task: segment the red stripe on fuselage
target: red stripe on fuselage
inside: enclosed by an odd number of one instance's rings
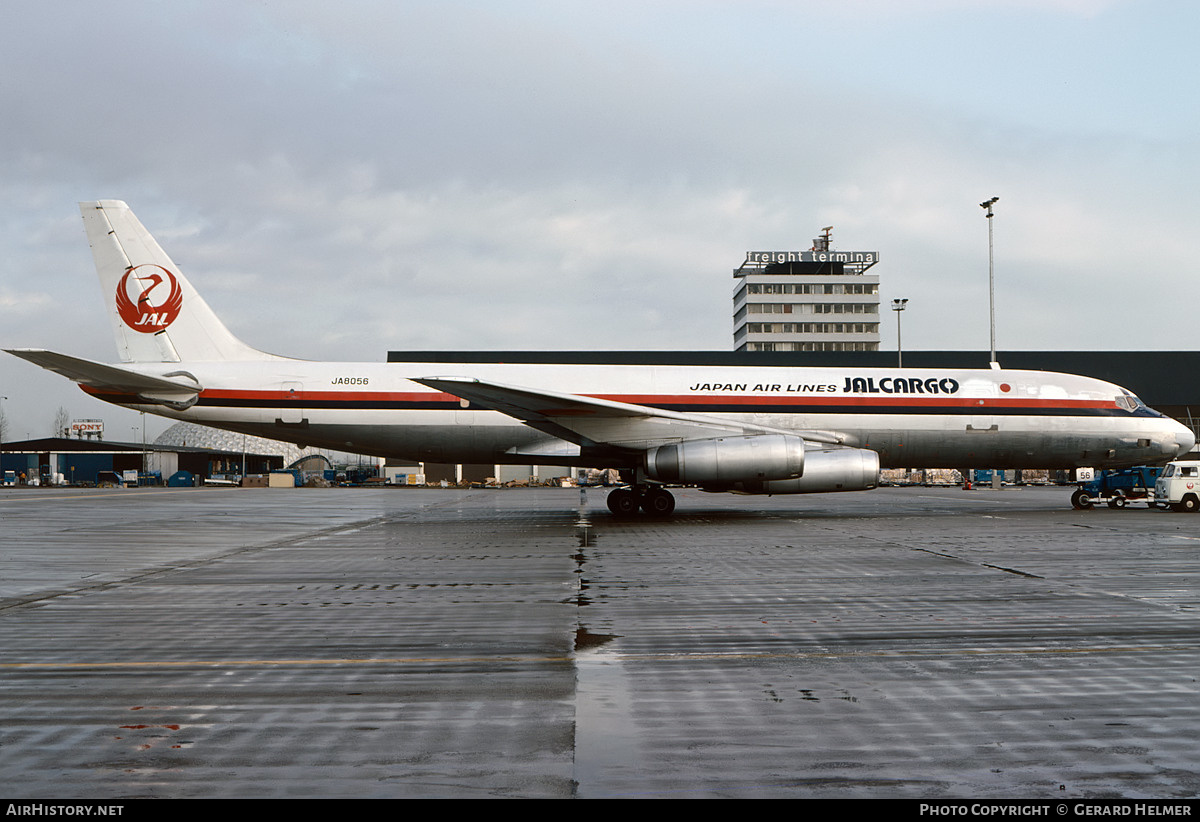
[[[1111,400],[959,397],[935,394],[901,396],[882,394],[858,395],[681,395],[675,394],[653,395],[627,395],[585,394],[579,396],[646,406],[697,405],[743,406],[749,409],[759,406],[793,405],[807,407],[853,408],[863,406],[974,408],[1027,408],[1031,410],[1104,409],[1116,407]],[[206,389],[200,393],[204,399],[251,400],[289,404],[300,402],[361,402],[424,403],[435,402],[458,403],[460,398],[444,392],[311,391],[307,390],[293,393],[276,390],[242,390]]]
[[[905,396],[883,394],[855,395],[822,394],[818,395],[589,395],[597,398],[640,405],[679,404],[704,405],[743,405],[747,406],[792,404],[808,406],[825,405],[843,407],[893,405],[898,407],[919,406],[1059,409],[1114,408],[1115,404],[1109,400],[1006,398],[957,397],[936,394]]]
[[[204,389],[200,395],[204,399],[254,400],[284,403],[303,401],[418,402],[442,401],[459,403],[459,398],[443,392],[388,392],[366,391],[320,391],[304,390],[293,392],[276,390],[246,390]]]

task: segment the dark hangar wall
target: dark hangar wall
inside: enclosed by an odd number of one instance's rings
[[[1150,406],[1166,411],[1167,407],[1200,409],[1200,352],[1076,351],[1002,351],[996,356],[1003,367],[1011,369],[1054,371],[1095,377],[1128,388]],[[643,364],[707,366],[852,367],[896,367],[896,351],[852,352],[625,351],[483,351],[467,352],[389,351],[388,362],[470,363]],[[990,355],[985,351],[904,351],[905,368],[987,368]]]

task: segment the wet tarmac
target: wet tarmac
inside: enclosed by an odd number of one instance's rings
[[[0,490],[0,792],[8,798],[107,799],[211,797],[603,797],[1176,798],[1200,795],[1200,517],[1145,509],[1074,511],[1064,488],[892,488],[857,494],[754,498],[681,491],[673,519],[613,520],[602,490],[268,489]]]

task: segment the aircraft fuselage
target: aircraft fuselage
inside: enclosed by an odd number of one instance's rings
[[[98,397],[132,408],[199,423],[309,445],[423,461],[531,464],[581,464],[579,447],[526,426],[511,417],[413,382],[411,378],[451,376],[487,380],[718,418],[796,433],[827,432],[831,442],[877,451],[882,467],[967,467],[1024,468],[1117,467],[1165,461],[1176,456],[1183,426],[1146,407],[1117,386],[1082,376],[1033,371],[920,369],[862,369],[781,367],[463,363],[328,363],[278,359],[261,362],[130,364],[128,368],[155,375],[187,373],[204,387],[194,405],[181,411],[87,388]],[[589,466],[614,462],[592,456]]]

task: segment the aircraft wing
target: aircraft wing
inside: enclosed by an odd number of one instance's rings
[[[176,407],[187,407],[194,403],[202,387],[190,374],[179,372],[166,376],[148,375],[119,366],[111,365],[41,349],[5,349],[9,353],[66,377],[95,392],[137,396],[149,402]]]
[[[463,377],[427,377],[412,380],[476,405],[508,415],[540,431],[587,448],[610,447],[640,450],[683,440],[704,439],[729,435],[780,433],[796,436],[815,442],[838,444],[841,440],[831,432],[790,431],[698,414],[688,414],[587,396],[511,386]]]

